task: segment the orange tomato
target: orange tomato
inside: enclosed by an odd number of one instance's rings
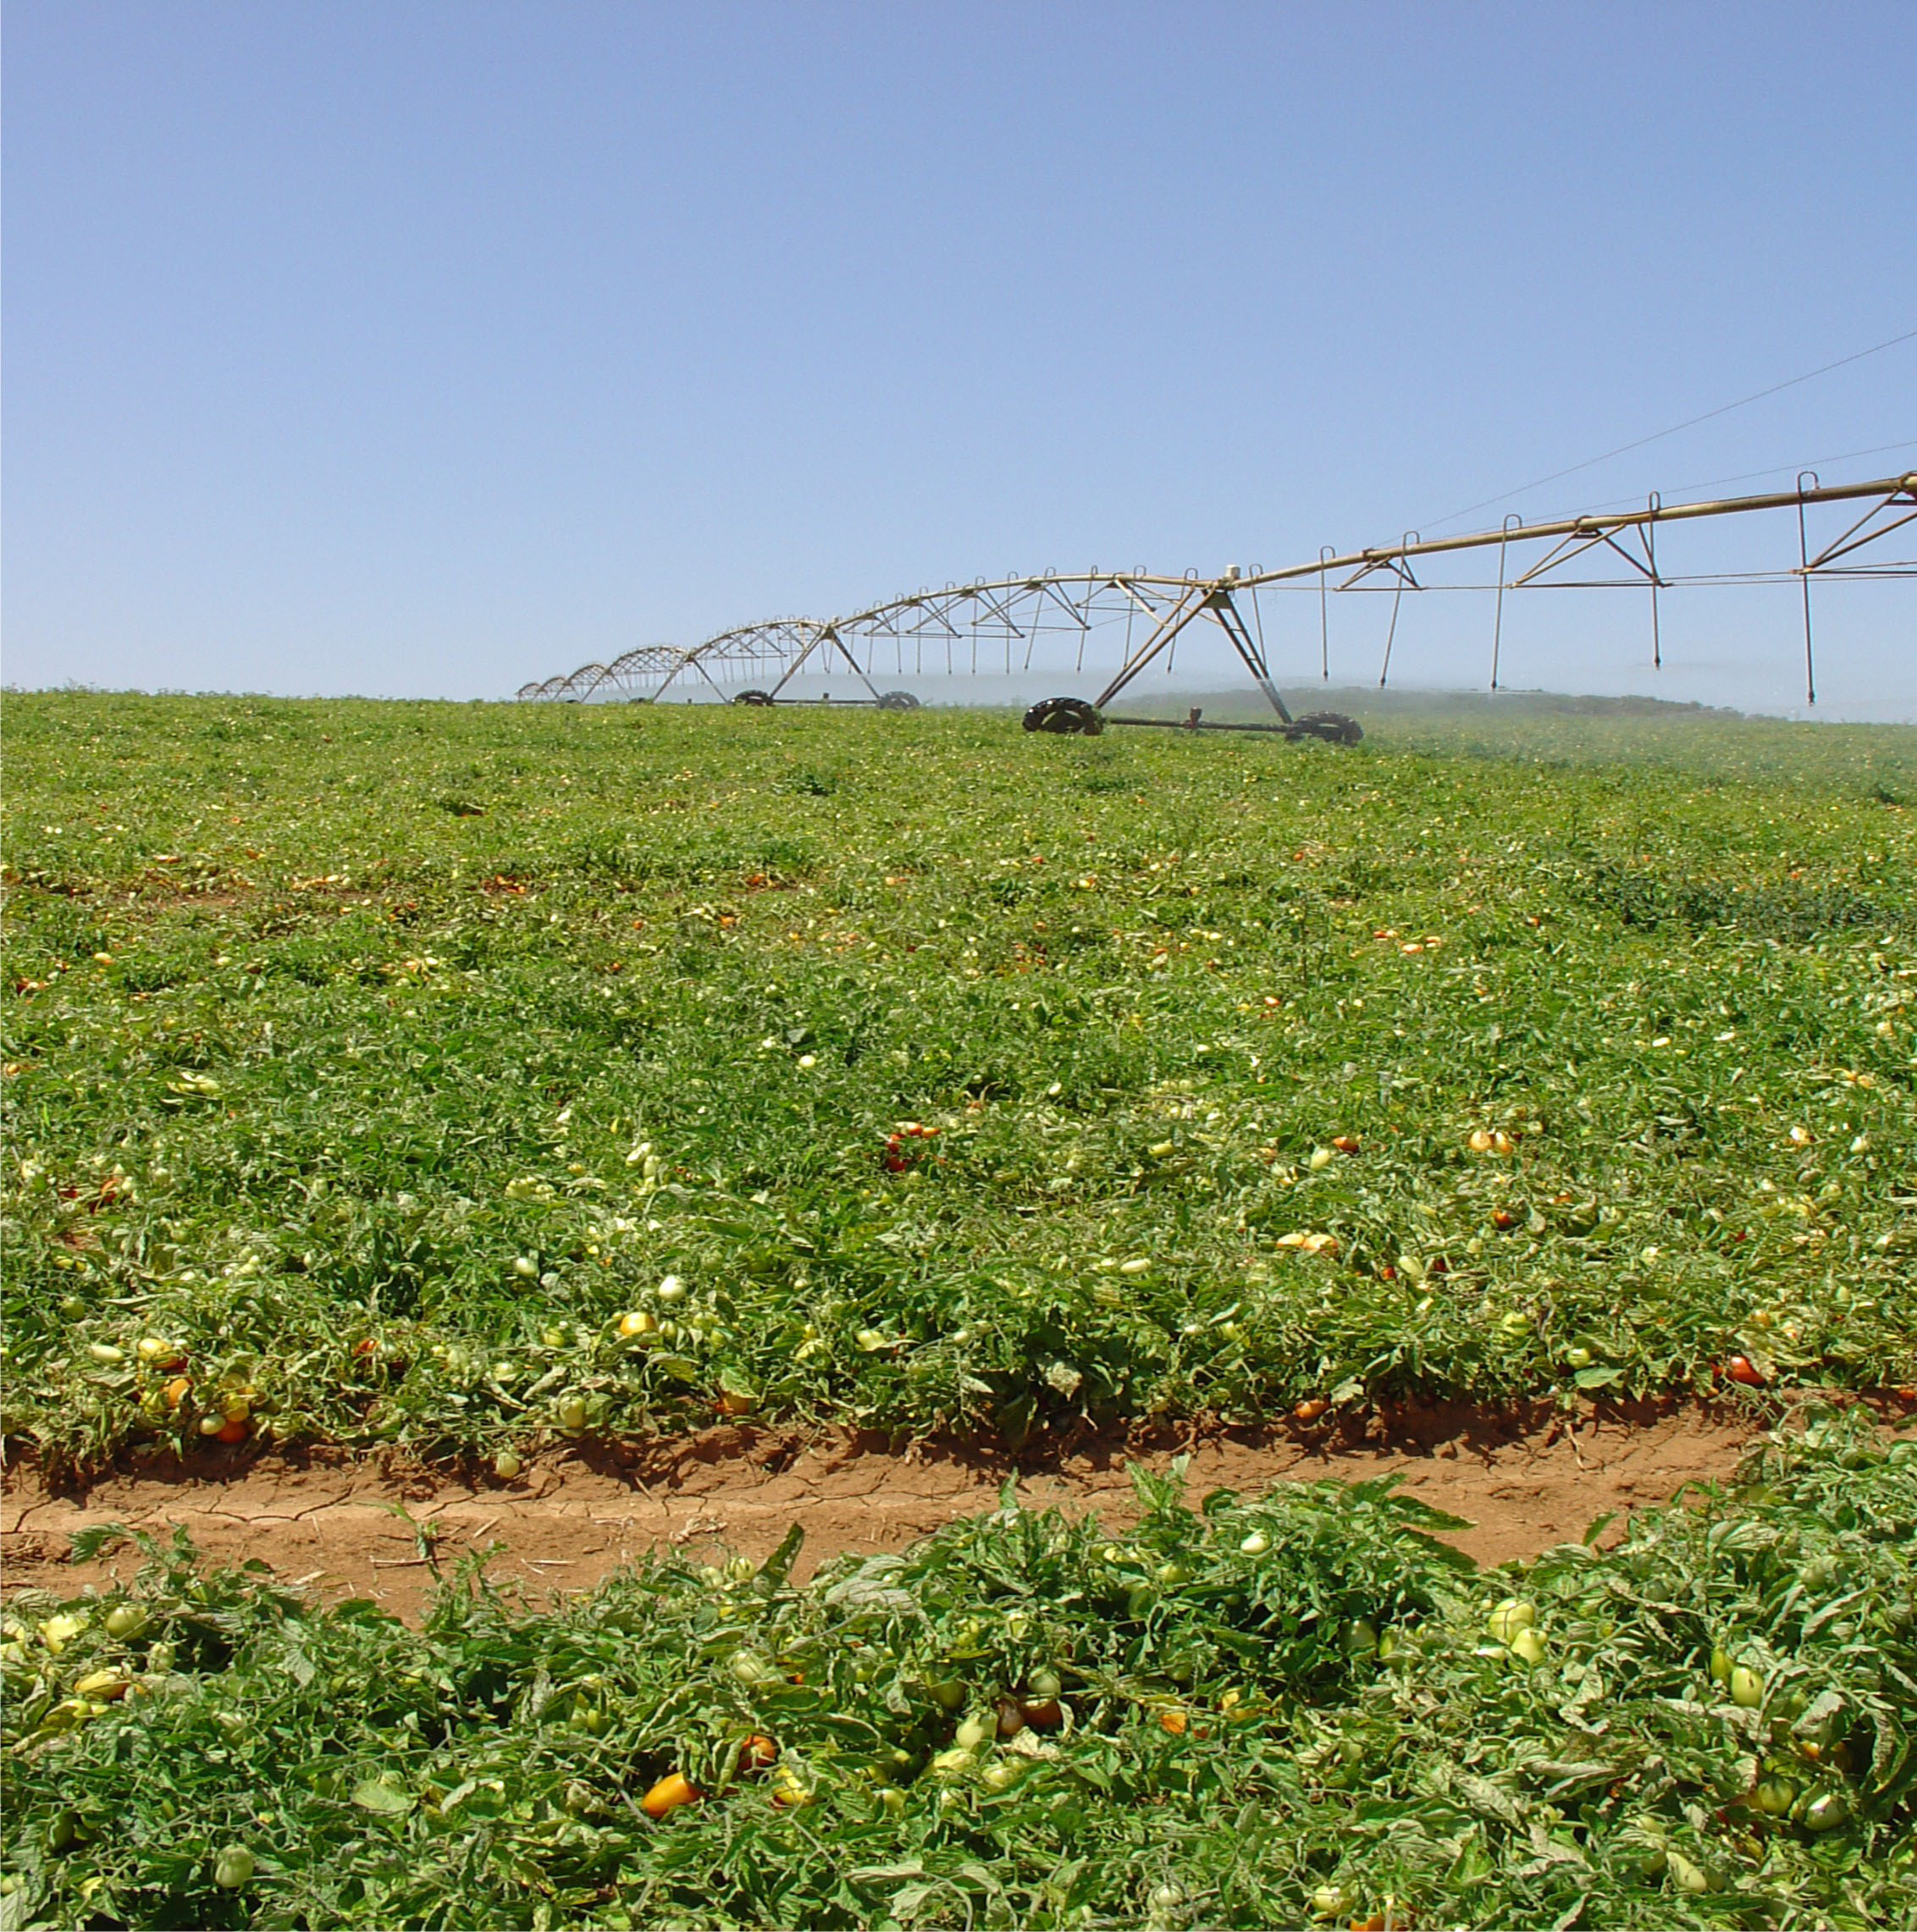
[[[1738,1354],[1731,1356],[1726,1361],[1724,1372],[1730,1380],[1745,1386],[1761,1387],[1765,1385],[1765,1377],[1747,1356]]]
[[[1172,1707],[1159,1710],[1157,1714],[1157,1720],[1161,1729],[1171,1736],[1183,1736],[1189,1727],[1189,1714],[1181,1708]]]
[[[749,1734],[741,1743],[738,1763],[741,1770],[754,1771],[769,1769],[778,1758],[779,1748],[775,1740],[763,1734]]]
[[[660,1779],[645,1794],[641,1802],[641,1808],[649,1817],[659,1820],[677,1808],[699,1802],[703,1794],[681,1774],[675,1771]]]
[[[246,1442],[251,1432],[250,1423],[243,1417],[225,1421],[217,1432],[216,1440],[229,1445],[235,1445]]]
[[[1308,1423],[1316,1421],[1326,1413],[1329,1405],[1323,1399],[1309,1399],[1297,1403],[1292,1412],[1294,1418],[1301,1422]]]

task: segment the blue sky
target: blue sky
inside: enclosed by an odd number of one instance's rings
[[[489,697],[580,661],[784,611],[829,615],[919,584],[1047,567],[1216,568],[1375,542],[1917,326],[1917,8],[1907,6],[1030,4],[599,4],[9,0],[5,62],[7,677],[11,682]],[[1542,515],[1764,471],[1736,488],[1783,487],[1805,461],[1833,480],[1917,466],[1917,340],[1463,520]],[[1666,614],[1676,695],[1788,704],[1798,643],[1790,593],[1693,594]],[[1917,586],[1833,590],[1820,631],[1831,707],[1917,715]],[[1516,681],[1602,690],[1643,681],[1638,621],[1571,599],[1527,619]],[[1434,625],[1400,642],[1407,677],[1482,676],[1482,654]],[[1348,670],[1373,670],[1381,615],[1367,606]],[[1794,525],[1753,543],[1788,563]]]

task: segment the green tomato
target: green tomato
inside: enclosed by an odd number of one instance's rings
[[[929,1682],[926,1686],[928,1695],[939,1708],[948,1713],[957,1712],[966,1701],[966,1686],[957,1678]]]
[[[1045,1703],[1057,1699],[1062,1694],[1062,1681],[1057,1671],[1047,1668],[1041,1668],[1032,1672],[1027,1681],[1027,1701],[1035,1703]]]
[[[1819,1793],[1804,1807],[1802,1822],[1806,1829],[1815,1833],[1828,1831],[1844,1823],[1850,1813],[1849,1800],[1842,1791],[1831,1790]]]
[[[954,1741],[957,1747],[963,1751],[975,1752],[996,1733],[996,1724],[994,1720],[972,1715],[961,1722],[955,1731]]]
[[[1022,1774],[1020,1766],[1015,1762],[1006,1759],[997,1759],[986,1766],[981,1775],[981,1781],[986,1790],[995,1794],[1005,1791],[1017,1783]]]
[[[1710,1664],[1710,1675],[1713,1680],[1722,1685],[1728,1685],[1734,1665],[1734,1659],[1722,1643],[1714,1646]]]
[[[1328,1883],[1317,1886],[1310,1896],[1311,1910],[1315,1917],[1333,1918],[1351,1907],[1355,1902],[1355,1893],[1346,1885]]]
[[[1773,1778],[1760,1781],[1754,1795],[1754,1801],[1758,1810],[1769,1816],[1782,1817],[1788,1814],[1798,1797],[1797,1788],[1789,1780]]]
[[[1379,1645],[1379,1637],[1376,1626],[1367,1620],[1360,1618],[1347,1623],[1341,1634],[1342,1647],[1346,1655],[1355,1658],[1376,1656]]]
[[[144,1605],[130,1602],[118,1604],[109,1611],[105,1620],[105,1629],[110,1637],[121,1642],[133,1641],[143,1634],[152,1623],[152,1614]]]
[[[1528,1627],[1518,1631],[1512,1638],[1509,1647],[1512,1653],[1528,1665],[1536,1666],[1543,1662],[1546,1655],[1546,1643],[1541,1634],[1534,1629]]]
[[[1693,1895],[1703,1895],[1716,1889],[1715,1881],[1710,1872],[1676,1850],[1667,1852],[1667,1869],[1680,1890]]]
[[[1728,1686],[1732,1701],[1741,1708],[1756,1708],[1763,1703],[1765,1691],[1764,1680],[1759,1673],[1745,1666],[1733,1666],[1729,1678]]]
[[[1529,1603],[1516,1598],[1506,1598],[1494,1607],[1488,1620],[1488,1630],[1495,1641],[1509,1645],[1518,1632],[1531,1628],[1536,1622],[1535,1609]]]
[[[1156,1572],[1157,1581],[1168,1588],[1190,1581],[1191,1572],[1185,1565],[1176,1561],[1168,1561],[1158,1567]]]
[[[1240,1548],[1243,1554],[1254,1556],[1262,1555],[1268,1552],[1271,1546],[1269,1537],[1262,1530],[1255,1530],[1245,1537],[1240,1543]]]
[[[238,1889],[248,1885],[255,1874],[255,1860],[253,1853],[245,1845],[231,1845],[223,1848],[217,1855],[213,1875],[216,1885],[225,1889]]]
[[[743,1649],[735,1653],[729,1660],[728,1668],[737,1681],[749,1687],[776,1681],[779,1673],[763,1658],[753,1651]]]
[[[47,1850],[56,1855],[62,1855],[71,1850],[80,1840],[79,1819],[72,1810],[62,1810],[54,1816],[46,1828],[45,1838]]]
[[[888,1786],[881,1789],[878,1795],[881,1806],[887,1813],[895,1818],[902,1816],[908,1807],[905,1791],[895,1786]]]

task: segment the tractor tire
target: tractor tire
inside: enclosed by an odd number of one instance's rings
[[[1351,746],[1361,742],[1364,735],[1362,727],[1355,719],[1334,712],[1317,712],[1302,716],[1295,720],[1285,735],[1293,741],[1309,737],[1327,742]]]
[[[732,703],[739,705],[762,707],[771,706],[775,702],[771,693],[760,689],[749,689],[736,695]]]
[[[1102,734],[1103,721],[1097,709],[1086,700],[1069,697],[1061,697],[1039,701],[1024,713],[1023,728],[1029,732],[1094,737]]]
[[[898,712],[915,711],[922,707],[920,702],[914,693],[902,689],[882,693],[876,700],[876,707],[882,711]]]

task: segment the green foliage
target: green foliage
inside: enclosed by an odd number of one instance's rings
[[[1771,1386],[1917,1382],[1913,1019],[1917,1017],[1917,758],[1911,732],[1607,717],[1389,717],[1356,750],[1154,734],[1036,741],[992,715],[157,699],[68,693],[8,699],[5,1430],[58,1459],[97,1460],[130,1443],[218,1458],[200,1432],[241,1408],[248,1431],[441,1453],[696,1424],[725,1412],[1004,1434],[1148,1414],[1257,1419],[1301,1399],[1708,1388],[1734,1352]]]
[[[1007,1505],[892,1557],[845,1560],[795,1587],[796,1536],[765,1566],[660,1557],[548,1615],[528,1614],[487,1584],[478,1557],[449,1576],[418,1631],[360,1601],[323,1609],[251,1570],[207,1571],[184,1544],[153,1545],[131,1591],[65,1605],[15,1597],[5,1645],[7,1923],[28,1926],[683,1926],[1272,1925],[1395,1914],[1421,1924],[1879,1927],[1916,1913],[1917,1710],[1917,1441],[1884,1444],[1863,1417],[1824,1415],[1762,1449],[1738,1487],[1637,1516],[1616,1549],[1576,1546],[1482,1578],[1433,1538],[1448,1521],[1380,1484],[1284,1486],[1254,1501],[1218,1493],[1189,1510],[1174,1482],[1141,1481],[1141,1519],[1119,1532]],[[1533,1659],[1490,1637],[1494,1605],[1515,1597],[1532,1612]],[[672,1771],[704,1794],[655,1821],[638,1802]]]

